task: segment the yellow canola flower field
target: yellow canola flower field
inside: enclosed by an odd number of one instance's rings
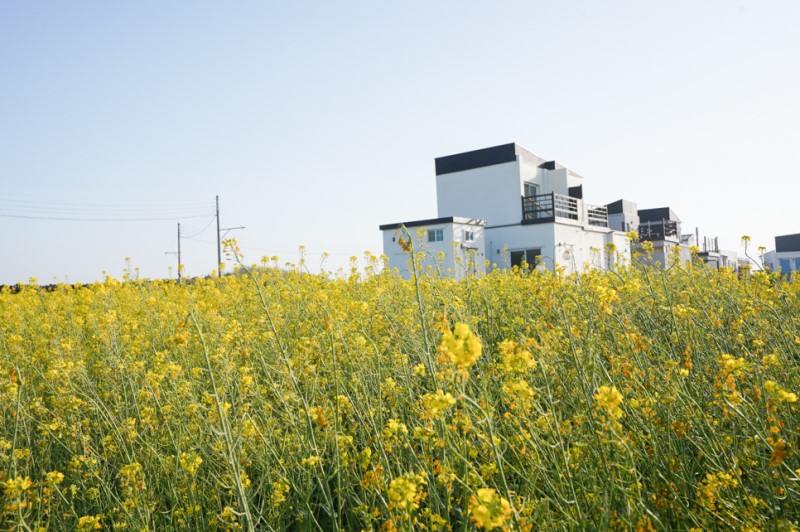
[[[800,527],[800,284],[763,271],[744,276],[690,264],[664,270],[620,267],[616,272],[590,271],[579,276],[514,270],[457,280],[428,275],[405,281],[368,255],[366,268],[341,277],[261,266],[217,279],[195,279],[186,284],[155,280],[111,280],[86,286],[20,287],[0,290],[0,529],[263,530],[529,530],[590,529],[649,530],[695,529],[790,530]]]

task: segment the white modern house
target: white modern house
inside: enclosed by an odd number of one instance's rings
[[[764,261],[767,268],[772,271],[779,271],[783,274],[788,275],[795,271],[800,271],[800,233],[777,236],[775,238],[775,250],[767,252],[764,256]]]
[[[700,239],[699,233],[682,234],[682,222],[675,212],[669,207],[638,209],[636,203],[628,200],[619,200],[607,205],[609,217],[609,227],[614,229],[628,231],[636,228],[640,240],[633,244],[633,252],[642,251],[644,242],[651,242],[653,251],[649,257],[641,256],[639,260],[648,263],[669,267],[677,260],[683,264],[692,259],[692,247],[697,246],[699,250],[696,257],[715,268],[731,268],[738,271],[740,266],[750,264],[747,260],[740,260],[737,252],[719,249],[718,238],[705,237]]]
[[[459,279],[469,274],[485,274],[485,252],[484,233],[486,224],[484,220],[450,216],[432,219],[382,225],[384,254],[388,257],[390,267],[399,269],[405,277],[410,277],[411,269],[409,250],[424,253],[424,259],[421,265],[422,273],[433,273],[449,275]]]
[[[470,271],[482,273],[486,264],[490,268],[509,268],[523,263],[553,270],[558,268],[568,272],[578,272],[590,268],[613,269],[618,261],[630,259],[630,244],[623,230],[610,227],[608,208],[586,203],[583,198],[583,177],[554,161],[548,161],[513,143],[435,158],[438,218],[382,225],[384,248],[391,268],[396,268],[406,277],[411,276],[406,242],[410,235],[414,239],[414,250],[425,254],[424,268],[460,277]]]
[[[717,236],[713,238],[704,238],[698,254],[698,257],[709,265],[718,268],[730,268],[738,272],[741,267],[750,265],[750,260],[739,257],[737,251],[720,249]]]

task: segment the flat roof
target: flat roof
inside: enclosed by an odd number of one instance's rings
[[[663,207],[661,208],[639,209],[638,214],[640,218],[640,222],[659,222],[664,220],[680,222],[681,221],[675,213],[670,207]]]
[[[435,163],[436,175],[439,175],[516,161],[517,151],[517,146],[515,142],[501,145],[435,158]]]
[[[624,212],[634,213],[638,215],[638,211],[636,203],[632,201],[623,199],[620,199],[616,201],[606,205],[609,214],[620,214]]]
[[[800,251],[800,233],[793,234],[778,236],[775,237],[776,252],[795,252]]]
[[[395,230],[403,226],[408,227],[416,227],[441,224],[454,223],[468,225],[483,226],[487,225],[485,220],[452,216],[450,217],[446,217],[412,221],[390,224],[380,225],[379,228],[382,231],[391,230]]]

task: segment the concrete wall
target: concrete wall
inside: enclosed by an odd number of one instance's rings
[[[634,202],[622,199],[607,205],[609,212],[608,220],[610,228],[620,231],[625,232],[638,229],[640,221],[637,204]]]
[[[469,273],[480,275],[485,274],[485,249],[483,225],[453,222],[449,223],[434,224],[420,227],[426,231],[422,235],[418,227],[411,227],[407,229],[413,241],[415,253],[422,253],[424,257],[421,266],[421,273],[447,275],[461,279]],[[402,277],[407,279],[412,276],[411,255],[402,249],[399,243],[401,237],[406,238],[405,232],[397,230],[383,230],[383,247],[390,269],[397,269]],[[443,240],[439,242],[428,242],[427,232],[436,229],[443,229]],[[464,234],[471,230],[474,235],[474,241],[467,241]]]
[[[487,220],[488,227],[519,223],[522,218],[522,210],[521,199],[524,194],[524,186],[526,182],[538,185],[540,195],[552,192],[567,196],[571,187],[581,185],[583,178],[563,167],[549,170],[538,167],[540,158],[520,152],[517,161],[445,174],[437,175],[437,217],[455,216]]]
[[[779,271],[783,274],[788,274],[794,271],[800,271],[800,252],[777,252],[773,250],[765,254],[765,261],[767,268],[771,271]],[[785,268],[788,264],[789,271]]]
[[[562,266],[567,273],[584,271],[591,268],[612,269],[621,262],[630,263],[631,250],[629,242],[623,233],[601,228],[587,227],[557,223],[522,225],[498,228],[487,228],[485,238],[487,247],[486,254],[492,264],[490,267],[507,268],[511,263],[510,255],[512,251],[537,248],[542,249],[542,265],[551,270]],[[616,245],[616,251],[609,260],[605,252],[606,244],[610,243]]]
[[[437,201],[438,217],[456,216],[486,220],[489,226],[517,223],[522,219],[520,170],[518,161],[440,175],[436,176],[437,188]]]
[[[542,193],[548,193],[552,192],[566,196],[569,194],[569,189],[568,170],[564,168],[553,170],[541,170],[541,180],[543,185],[542,189]]]
[[[679,260],[682,264],[692,260],[690,245],[680,244],[674,240],[664,240],[652,241],[654,251],[649,259],[645,255],[642,248],[642,242],[638,242],[634,244],[632,252],[641,254],[637,260],[644,264],[658,265],[665,268],[672,266],[674,261],[672,256],[678,248]]]
[[[560,224],[556,224],[555,238],[558,249],[558,263],[566,268],[566,272],[579,272],[592,269],[612,270],[622,263],[629,264],[631,255],[630,243],[622,232],[612,231],[606,228],[582,227]],[[612,243],[616,250],[609,254],[605,247]],[[566,250],[570,252],[565,255]]]
[[[542,249],[542,262],[548,269],[553,270],[554,258],[554,248],[555,244],[553,228],[554,224],[535,224],[533,225],[519,225],[495,228],[487,227],[485,234],[486,256],[490,262],[490,269],[498,268],[502,269],[509,268],[511,264],[510,252],[536,248]]]

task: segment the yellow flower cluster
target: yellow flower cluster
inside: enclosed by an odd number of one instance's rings
[[[771,380],[766,380],[764,383],[764,390],[769,394],[773,395],[778,401],[790,403],[794,403],[798,401],[797,393],[789,392],[783,389],[775,382]]]
[[[390,501],[390,508],[400,510],[405,513],[410,513],[419,508],[420,502],[424,496],[424,487],[426,483],[424,476],[419,474],[414,474],[408,473],[391,481],[388,490],[388,497]]]
[[[240,266],[222,278],[186,279],[185,283],[129,278],[86,285],[0,287],[0,528],[13,530],[274,529],[402,530],[698,529],[789,530],[800,521],[795,487],[800,479],[800,371],[798,367],[800,282],[756,269],[741,273],[676,262],[667,270],[619,264],[614,272],[498,271],[457,281],[413,262],[414,279],[407,281],[385,268],[385,258],[365,254],[344,271],[310,275],[303,263]],[[235,243],[229,241],[229,254],[239,256]]]
[[[514,341],[505,340],[498,343],[498,349],[501,357],[503,370],[508,373],[524,373],[537,366],[532,354]]]
[[[477,490],[475,495],[471,496],[469,506],[471,519],[478,528],[490,530],[506,527],[510,522],[512,511],[510,504],[508,500],[498,495],[495,489],[491,488],[481,488]]]
[[[707,473],[705,478],[701,482],[697,490],[697,498],[699,503],[706,508],[713,511],[717,508],[721,494],[725,489],[736,488],[739,484],[738,480],[732,472],[721,472],[719,473]]]
[[[475,364],[481,355],[482,345],[480,338],[471,332],[468,325],[461,323],[456,323],[452,331],[446,330],[443,335],[439,346],[439,350],[446,360],[455,365],[459,373],[466,377],[468,368]]]
[[[611,426],[618,429],[621,427],[619,420],[624,414],[620,406],[623,401],[623,396],[614,385],[610,387],[604,385],[599,387],[594,395],[594,399],[596,404],[596,409],[604,414],[605,420],[609,422]]]
[[[441,390],[437,390],[436,392],[423,395],[422,400],[427,416],[433,419],[441,417],[445,411],[456,404],[456,399],[449,393],[445,393]]]

